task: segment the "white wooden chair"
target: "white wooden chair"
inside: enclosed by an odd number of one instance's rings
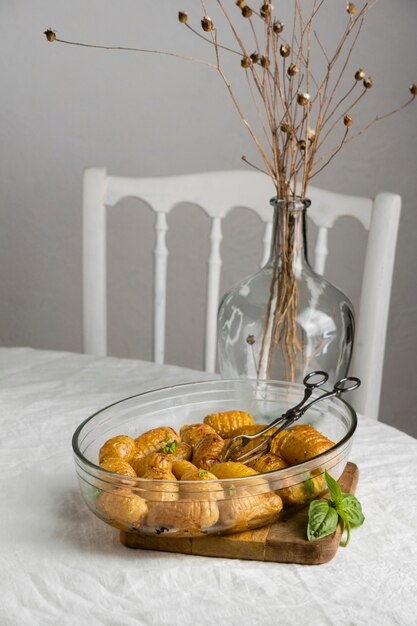
[[[84,351],[96,355],[107,355],[106,298],[106,206],[115,206],[123,197],[137,197],[146,202],[156,213],[156,245],[154,251],[154,321],[153,358],[158,364],[164,361],[167,259],[168,253],[165,242],[167,227],[166,215],[179,203],[188,202],[199,206],[211,217],[210,252],[208,264],[205,347],[205,371],[214,373],[216,358],[216,327],[221,267],[220,245],[222,238],[221,221],[233,207],[246,207],[254,211],[264,223],[263,252],[263,264],[268,257],[272,228],[272,211],[267,200],[274,195],[274,187],[266,174],[250,171],[227,171],[154,178],[133,178],[109,176],[103,168],[88,168],[84,174],[83,205],[83,301]],[[353,216],[369,231],[359,311],[351,371],[364,381],[352,400],[358,411],[376,419],[378,415],[387,323],[396,244],[401,206],[401,196],[385,193],[378,194],[374,200],[337,194],[310,187],[307,194],[313,203],[308,214],[318,228],[314,267],[316,272],[323,274],[327,255],[327,240],[328,230],[340,216]]]

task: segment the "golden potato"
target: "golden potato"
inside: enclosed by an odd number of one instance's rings
[[[137,475],[143,477],[146,472],[150,470],[159,470],[164,471],[171,472],[172,466],[172,460],[169,455],[157,452],[153,452],[145,457],[140,456],[136,456],[131,460],[131,464]]]
[[[297,504],[302,504],[306,502],[310,499],[308,489],[307,491],[304,482],[299,484],[298,484],[275,491],[281,498],[285,507],[291,506]],[[270,452],[249,464],[253,468],[262,473],[264,473],[281,469],[288,467],[288,464],[280,457]]]
[[[136,447],[136,456],[146,456],[152,452],[161,452],[159,451],[167,452],[173,442],[176,441],[178,445],[180,441],[179,436],[173,428],[169,428],[169,426],[160,426],[160,427],[149,430],[135,439]]]
[[[212,481],[212,480],[216,481],[217,477],[212,473],[206,470],[201,469],[196,467],[192,464],[188,464],[191,466],[182,474],[181,479],[183,481]],[[199,485],[199,489],[201,488]]]
[[[216,502],[218,491],[215,491],[215,485],[210,481],[217,480],[215,476],[206,471],[199,469],[187,461],[176,461],[173,468],[181,478],[179,497],[180,499],[174,502],[154,503],[150,504],[150,508],[146,523],[148,527],[158,530],[162,529],[172,531],[179,534],[200,534],[218,521],[219,512]],[[186,481],[208,481],[196,490],[195,485],[191,484],[187,485]],[[220,490],[222,496],[224,491]]]
[[[278,456],[281,456],[279,451],[280,447],[280,442],[282,438],[286,435],[288,431],[284,430],[283,430],[271,440],[270,446],[270,450],[269,451]]]
[[[206,424],[198,423],[200,424],[184,425],[180,430],[180,435],[183,442],[188,444],[193,447],[205,436],[209,434],[216,434],[216,431],[210,426]]]
[[[211,467],[211,472],[219,479],[237,478],[257,475],[258,471],[242,463],[229,461],[224,463],[219,463]]]
[[[223,439],[218,434],[208,434],[199,441],[196,444],[193,449],[192,463],[198,467],[209,471],[213,465],[220,462],[221,456],[225,443]]]
[[[114,522],[131,525],[135,526],[141,524],[148,511],[148,507],[146,501],[139,496],[135,495],[123,490],[115,490],[109,492],[105,491],[99,496],[97,506],[104,514]]]
[[[192,449],[191,445],[181,441],[175,448],[170,450],[168,453],[171,458],[173,462],[181,460],[189,461],[192,456]]]
[[[172,471],[178,480],[181,480],[184,473],[190,470],[194,471],[194,470],[198,471],[198,468],[190,462],[185,460],[179,460],[174,462],[172,466]]]
[[[272,492],[259,495],[252,495],[230,498],[218,503],[220,515],[219,516],[220,522],[231,530],[237,532],[246,530],[274,522],[278,518],[283,506],[280,496]]]
[[[100,465],[106,458],[118,458],[129,462],[136,450],[135,440],[127,435],[119,435],[106,441],[99,451],[99,461]]]
[[[176,480],[175,476],[170,470],[153,468],[148,468],[143,474],[140,478],[151,478],[157,480]]]
[[[224,495],[224,492],[215,475],[208,471],[200,468],[194,468],[194,467],[184,472],[181,478],[180,491],[180,499],[187,500],[215,500],[222,499]],[[189,481],[204,481],[204,484],[199,485],[197,487]]]
[[[307,425],[296,425],[288,430],[285,435],[279,438],[274,447],[274,451],[288,463],[293,464],[299,463],[310,459],[333,447],[334,443],[328,439],[311,426]]]
[[[253,461],[248,464],[251,468],[255,469],[257,472],[264,473],[281,469],[289,466],[281,457],[270,452],[263,455],[257,459]]]
[[[185,535],[200,534],[212,526],[218,521],[219,515],[219,510],[216,501],[182,501],[180,500],[175,502],[151,503],[146,522],[147,527],[158,532],[170,531],[180,535]]]
[[[100,464],[102,468],[112,472],[132,477],[136,477],[137,475],[134,469],[130,464],[123,460],[119,458],[110,458],[106,457]]]
[[[229,437],[231,432],[243,426],[254,425],[254,420],[252,416],[247,413],[242,411],[233,410],[219,413],[214,413],[209,415],[204,418],[204,423],[210,426],[223,438]]]

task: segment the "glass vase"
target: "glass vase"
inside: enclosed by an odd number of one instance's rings
[[[312,269],[307,260],[306,241],[306,211],[310,204],[309,200],[282,200],[272,199],[271,203],[274,207],[273,235],[269,260],[261,270],[245,278],[231,288],[224,296],[219,307],[218,322],[218,354],[220,373],[225,378],[257,378],[301,382],[306,374],[314,370],[321,370],[329,373],[329,384],[347,375],[352,353],[354,334],[354,316],[352,304],[344,294]]]

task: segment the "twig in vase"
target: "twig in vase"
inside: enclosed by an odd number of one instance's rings
[[[315,27],[316,21],[323,13],[327,0],[312,0],[307,10],[305,1],[295,0],[289,33],[269,0],[257,0],[256,7],[246,0],[237,0],[233,6],[223,0],[200,0],[198,21],[192,24],[186,11],[179,11],[178,20],[190,34],[212,46],[214,57],[212,62],[200,58],[157,49],[99,45],[62,39],[51,29],[44,31],[48,41],[60,44],[107,50],[137,52],[161,55],[194,62],[215,70],[221,78],[237,112],[256,147],[262,164],[251,163],[244,155],[241,159],[251,167],[268,175],[273,183],[282,208],[275,235],[270,288],[262,333],[250,347],[258,377],[267,377],[271,370],[274,351],[278,346],[283,352],[290,376],[294,377],[297,358],[302,349],[297,332],[298,287],[293,270],[293,263],[299,244],[294,237],[294,218],[289,207],[290,202],[306,196],[309,181],[331,163],[346,144],[361,135],[376,123],[400,111],[413,102],[417,94],[417,84],[410,86],[411,98],[387,113],[380,115],[352,134],[350,130],[354,122],[351,114],[372,87],[372,80],[361,68],[352,70],[352,81],[347,90],[341,89],[342,80],[350,66],[351,59],[370,9],[376,4],[377,0],[366,0],[360,10],[353,2],[347,2],[342,34],[333,52],[327,50]],[[219,41],[219,26],[209,18],[208,9],[214,5],[235,43],[227,46]],[[236,83],[247,83],[254,109],[249,116],[237,95]],[[312,71],[311,63],[313,46],[317,47],[326,62],[321,76]],[[231,81],[222,64],[221,53],[229,54],[236,62],[236,70]],[[345,134],[331,148],[325,149],[329,139],[343,128]],[[354,98],[361,80],[364,89]],[[254,346],[259,357],[256,363]],[[251,120],[255,114],[256,123]]]

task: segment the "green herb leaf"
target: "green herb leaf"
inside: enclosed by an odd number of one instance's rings
[[[338,513],[339,516],[342,520],[344,525],[342,533],[343,533],[345,528],[346,528],[347,532],[346,542],[340,544],[343,547],[347,547],[348,544],[350,540],[350,524],[344,512],[342,511]]]
[[[342,497],[342,492],[340,487],[337,481],[325,470],[325,478],[329,492],[331,501],[333,503],[336,505],[341,501]]]
[[[178,446],[178,442],[175,440],[171,442],[162,447],[162,452],[167,453],[165,454],[170,454],[175,452]]]
[[[358,500],[354,495],[343,493],[341,501],[337,505],[336,509],[338,513],[342,518],[345,522],[353,526],[361,526],[365,520],[360,502]]]
[[[206,471],[201,471],[198,473],[198,477],[203,478],[207,476],[208,476],[208,472]]]
[[[310,503],[308,519],[307,536],[308,540],[311,541],[316,540],[334,533],[337,527],[338,519],[338,515],[336,511],[327,500],[315,500]]]

